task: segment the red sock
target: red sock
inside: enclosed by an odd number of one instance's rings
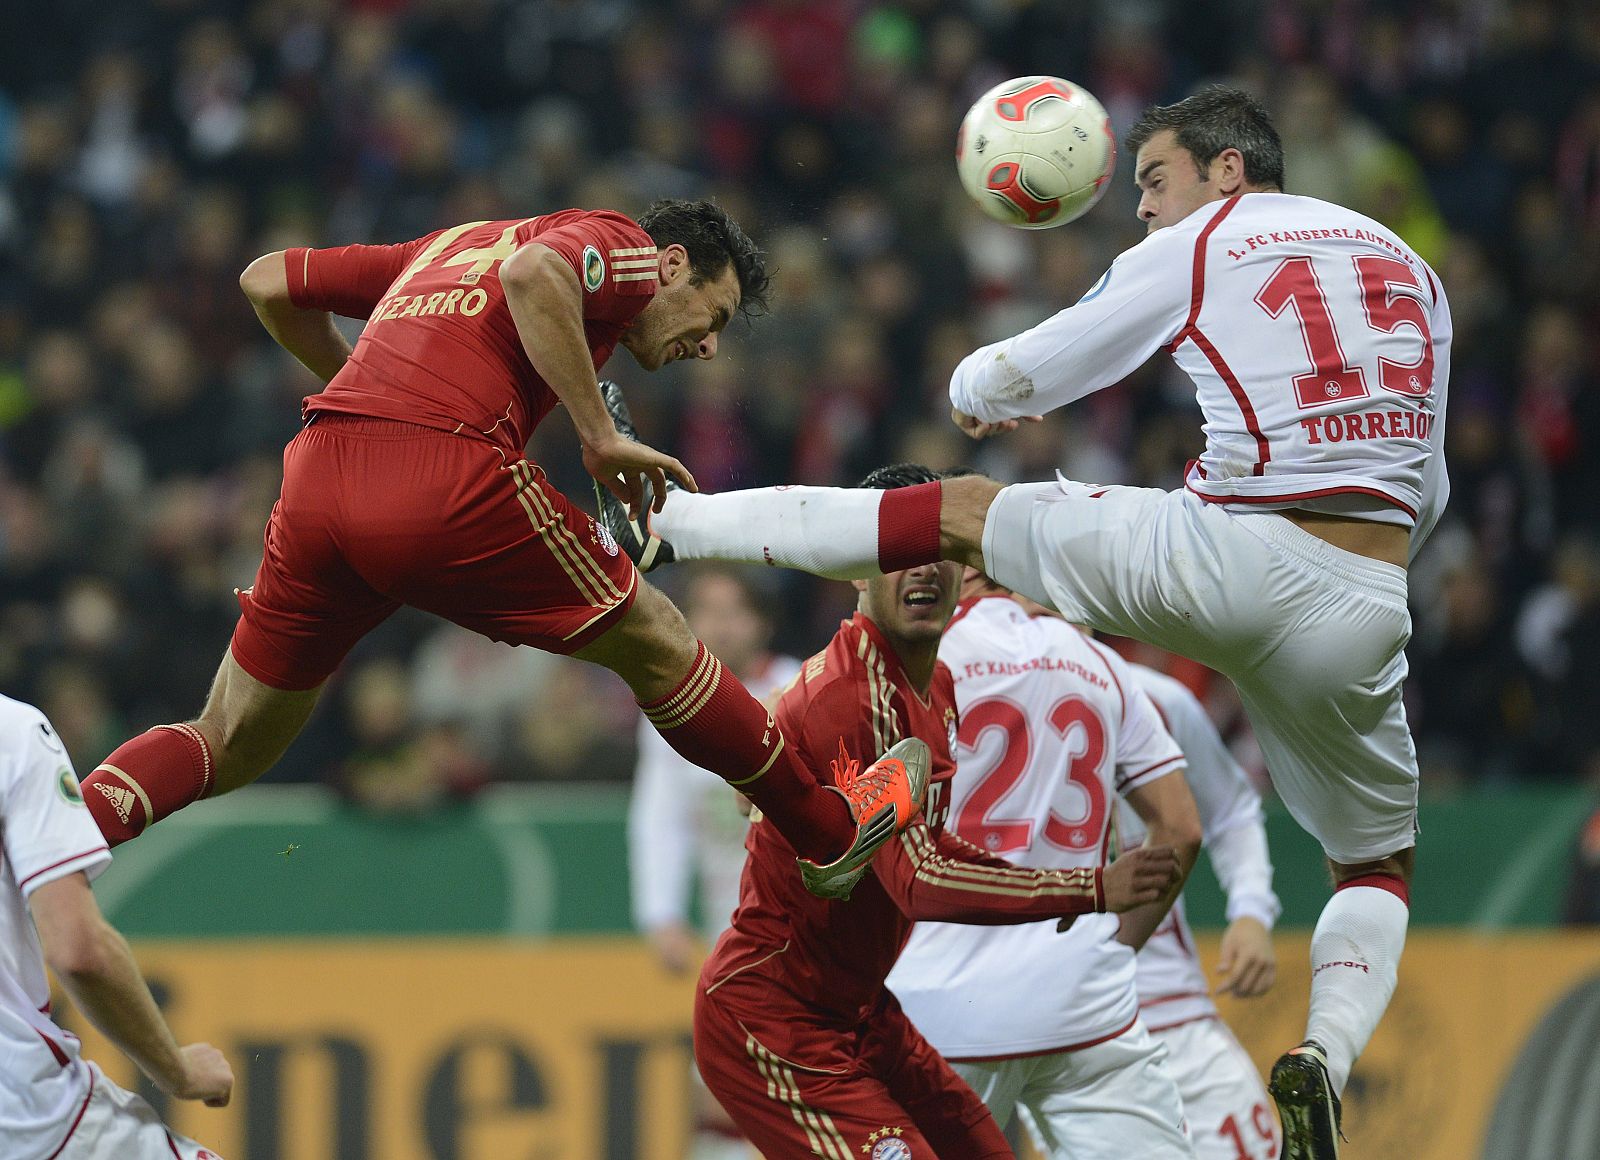
[[[886,490],[879,505],[878,562],[882,572],[888,573],[939,561],[942,557],[940,537],[941,480],[927,483]]]
[[[1378,871],[1343,881],[1335,887],[1336,891],[1358,886],[1386,890],[1393,894],[1409,907],[1409,889],[1404,879],[1388,872]]]
[[[855,825],[843,797],[823,788],[788,746],[774,719],[701,643],[689,674],[666,697],[640,705],[646,716],[674,750],[691,763],[716,773],[755,802],[800,855],[822,862],[832,861],[854,841]]]
[[[191,724],[159,725],[120,746],[82,782],[85,802],[110,847],[136,837],[148,826],[206,795],[211,788],[214,770],[210,747],[199,730]]]

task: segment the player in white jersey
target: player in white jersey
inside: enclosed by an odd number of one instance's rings
[[[629,811],[628,836],[632,909],[635,926],[645,934],[664,969],[680,974],[698,966],[703,946],[710,946],[727,926],[738,899],[749,822],[723,778],[690,763],[673,751],[649,722],[641,719],[638,735],[638,756]],[[801,666],[797,659],[768,652],[773,624],[754,587],[734,569],[712,566],[697,571],[686,588],[682,608],[691,629],[757,699],[764,702],[793,679]],[[740,1160],[752,1154],[732,1121],[705,1089],[693,1068],[695,1126],[686,1156],[691,1160]],[[690,899],[698,885],[701,926],[697,934],[690,919]]]
[[[9,1160],[218,1160],[215,1154],[167,1130],[148,1102],[111,1082],[96,1065],[81,1058],[78,1040],[51,1020],[47,962],[78,1009],[169,1095],[222,1107],[230,1099],[233,1077],[225,1058],[207,1043],[179,1047],[153,1000],[124,940],[101,916],[88,882],[110,863],[109,849],[84,804],[66,749],[42,713],[33,707],[0,695],[0,1154]]]
[[[1137,955],[1140,1012],[1152,1036],[1168,1047],[1167,1064],[1182,1097],[1197,1160],[1275,1160],[1280,1144],[1266,1091],[1253,1062],[1219,1016],[1180,899]],[[1148,695],[1186,757],[1186,778],[1196,801],[1209,860],[1225,891],[1227,926],[1220,948],[1221,990],[1246,998],[1264,994],[1276,978],[1270,931],[1281,909],[1275,895],[1259,796],[1225,746],[1202,705],[1182,683],[1142,665],[1129,664],[1134,681]],[[1146,829],[1134,811],[1120,803],[1117,812],[1118,841],[1126,848],[1143,842]]]
[[[1452,324],[1439,279],[1402,239],[1379,223],[1331,203],[1283,193],[1282,143],[1263,109],[1244,92],[1218,87],[1147,113],[1128,137],[1149,237],[1122,255],[1083,300],[1025,333],[974,352],[957,367],[950,388],[955,422],[979,439],[1109,385],[1162,349],[1193,377],[1205,419],[1206,448],[1179,492],[1058,482],[1005,487],[977,476],[882,492],[799,487],[706,495],[671,492],[661,512],[631,522],[616,502],[601,500],[607,523],[634,559],[738,558],[848,579],[944,559],[961,561],[1081,623],[1192,657],[1235,681],[1285,806],[1322,845],[1337,885],[1313,935],[1311,1000],[1305,1041],[1279,1059],[1269,1085],[1285,1123],[1284,1160],[1329,1160],[1338,1154],[1341,1091],[1392,995],[1406,932],[1415,840],[1418,768],[1401,698],[1410,630],[1405,567],[1437,520],[1448,493],[1442,449]]]
[[[1053,1157],[1092,1160],[1192,1158],[1179,1091],[1162,1061],[1166,1053],[1140,1022],[1134,954],[1163,919],[1174,895],[1124,916],[1083,915],[1063,935],[1052,921],[1000,928],[919,922],[887,981],[910,1018],[988,1105],[1002,1128],[1025,1108]],[[969,569],[961,604],[941,643],[938,656],[952,671],[960,714],[948,825],[960,838],[1022,866],[1057,868],[1105,865],[1118,797],[1149,822],[1151,840],[1178,850],[1185,873],[1200,849],[1201,823],[1182,775],[1184,757],[1122,658],[1055,616],[1034,616],[985,577]]]

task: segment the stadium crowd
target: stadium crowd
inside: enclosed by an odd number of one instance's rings
[[[1411,711],[1429,793],[1463,784],[1600,777],[1600,364],[1586,335],[1600,327],[1600,7],[1538,0],[1219,0],[1215,3],[965,0],[56,0],[0,12],[0,689],[43,706],[86,770],[135,729],[194,714],[237,614],[233,588],[250,584],[300,399],[318,384],[271,343],[236,286],[253,256],[285,245],[404,240],[459,221],[524,216],[577,204],[639,211],[655,196],[717,196],[770,252],[778,272],[774,314],[732,330],[719,358],[643,378],[624,356],[613,361],[648,439],[684,459],[707,490],[785,482],[848,483],[881,461],[968,462],[1002,479],[1074,478],[1173,487],[1202,441],[1191,386],[1164,360],[1040,425],[977,447],[948,424],[947,376],[963,353],[1074,302],[1119,251],[1140,238],[1126,157],[1105,203],[1070,228],[1027,234],[986,222],[966,203],[953,174],[954,128],[973,97],[1006,76],[1045,72],[1082,81],[1125,131],[1143,107],[1223,78],[1263,94],[1285,135],[1290,189],[1350,205],[1392,226],[1440,271],[1454,307],[1456,338],[1447,433],[1455,497],[1412,577]],[[496,779],[625,778],[631,769],[632,698],[601,671],[485,641],[406,612],[367,639],[336,678],[314,724],[272,778],[333,779],[366,801],[407,808]],[[810,653],[854,598],[844,586],[772,573],[785,650]],[[587,489],[571,429],[558,419],[541,430],[532,453],[572,495]]]

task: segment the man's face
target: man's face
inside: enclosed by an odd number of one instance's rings
[[[739,306],[740,292],[737,274],[730,260],[718,276],[693,286],[688,256],[681,245],[670,245],[659,252],[660,290],[619,339],[644,370],[655,371],[669,362],[690,358],[711,359],[718,349],[718,336]]]
[[[1225,168],[1224,155],[1214,159],[1203,179],[1191,154],[1178,144],[1172,130],[1163,130],[1154,134],[1138,152],[1135,162],[1135,182],[1141,194],[1137,216],[1147,224],[1147,233],[1175,224],[1206,204],[1232,195],[1237,189],[1224,189],[1221,170]]]
[[[962,565],[949,561],[925,565],[855,582],[862,594],[860,608],[891,641],[918,644],[938,641],[953,614],[961,586]]]
[[[770,626],[758,610],[753,607],[743,587],[732,577],[712,572],[696,577],[690,587],[684,606],[686,618],[695,635],[735,673],[741,672],[765,650],[770,636]]]

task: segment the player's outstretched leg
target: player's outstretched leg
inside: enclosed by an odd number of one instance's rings
[[[791,568],[835,579],[867,578],[945,558],[940,544],[941,482],[889,490],[816,487],[777,487],[713,494],[693,494],[669,486],[664,510],[651,513],[649,484],[639,519],[630,520],[625,506],[602,487],[595,487],[601,520],[642,572],[675,560],[720,559]],[[619,387],[603,382],[602,393],[618,431],[632,438],[636,432]]]
[[[1312,981],[1306,1041],[1276,1061],[1269,1086],[1280,1111],[1285,1135],[1283,1160],[1333,1160],[1337,1157],[1341,1110],[1340,1099],[1356,1059],[1371,1038],[1394,992],[1409,916],[1409,884],[1415,852],[1409,848],[1392,857],[1360,865],[1332,864],[1338,884],[1317,925],[1311,945]]]
[[[822,785],[788,745],[775,720],[693,635],[674,605],[656,589],[641,581],[637,598],[620,622],[574,655],[613,670],[629,684],[646,716],[671,747],[685,759],[717,774],[756,803],[809,866],[807,887],[826,896],[848,892],[875,850],[914,819],[926,788],[926,771],[919,780],[916,763],[891,754],[832,786]]]
[[[200,799],[224,793],[253,781],[274,764],[303,726],[321,690],[283,691],[257,681],[241,668],[230,653],[225,656],[201,716],[192,722],[159,725],[121,745],[82,782],[85,802],[111,847],[139,835],[146,827]]]

